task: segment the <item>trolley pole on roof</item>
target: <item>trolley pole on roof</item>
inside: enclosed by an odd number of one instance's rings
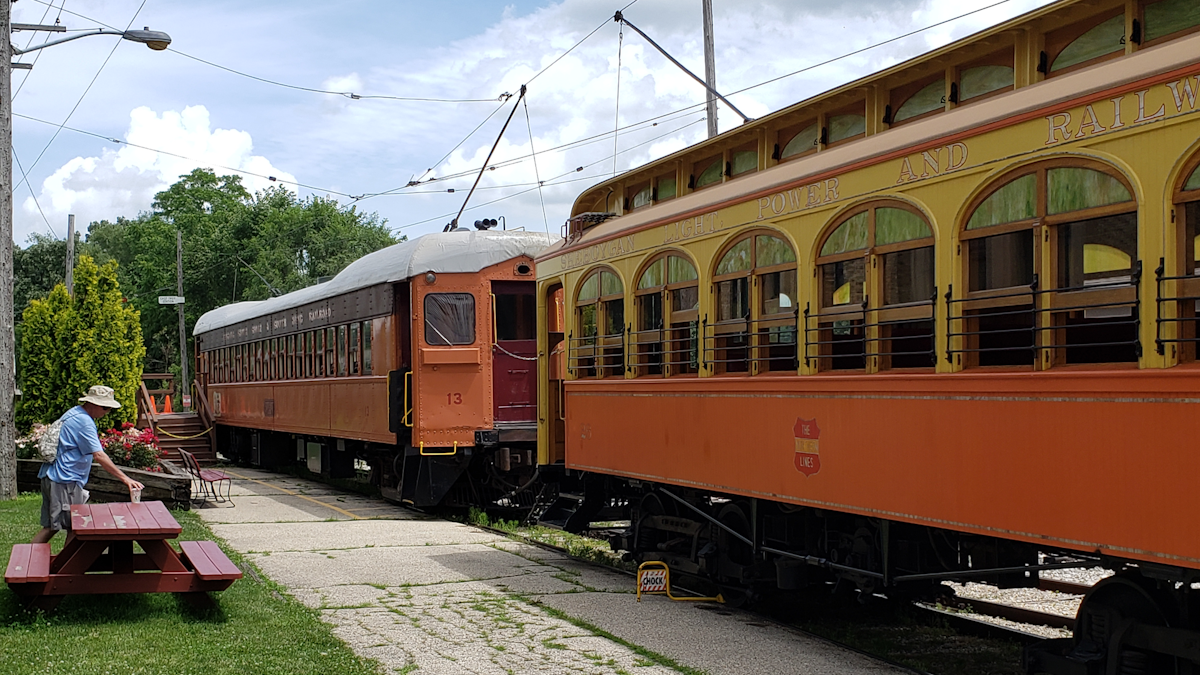
[[[712,138],[718,135],[717,99],[714,94],[716,87],[713,23],[712,0],[702,0],[704,31],[705,73],[708,90],[707,97],[707,121],[708,137]]]

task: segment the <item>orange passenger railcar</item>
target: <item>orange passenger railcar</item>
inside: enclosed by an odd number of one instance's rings
[[[199,374],[216,418],[222,454],[260,466],[283,467],[297,462],[323,477],[367,479],[391,499],[422,505],[443,504],[456,485],[472,499],[489,489],[501,495],[507,482],[524,482],[536,472],[536,358],[533,256],[549,243],[546,235],[517,231],[467,231],[462,228],[404,242],[358,259],[330,281],[267,300],[236,303],[205,314],[195,326]]]
[[[1200,671],[1200,524],[1190,493],[1200,459],[1189,447],[1200,430],[1200,365],[1196,360],[1200,260],[1200,12],[1184,0],[1065,0],[780,111],[599,184],[576,199],[565,242],[537,258],[543,347],[541,461],[585,474],[582,496],[562,523],[580,529],[614,504],[629,503],[630,528],[614,545],[712,580],[734,595],[836,580],[855,583],[862,593],[933,595],[941,581],[984,580],[1007,586],[1036,586],[1047,569],[1101,565],[1117,572],[1087,595],[1074,639],[1043,644],[1027,655],[1031,673],[1192,673]]]

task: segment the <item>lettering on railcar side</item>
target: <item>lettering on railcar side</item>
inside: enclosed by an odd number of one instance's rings
[[[712,212],[702,215],[677,221],[664,226],[664,244],[681,241],[708,234],[724,229],[724,221],[719,216],[718,212]]]
[[[1162,120],[1172,115],[1195,111],[1200,97],[1200,76],[1188,76],[1181,79],[1101,101],[1094,101],[1085,105],[1074,116],[1070,110],[1059,111],[1046,116],[1047,126],[1046,146],[1051,146],[1070,140],[1093,136],[1125,128],[1123,105],[1129,105],[1131,115],[1136,102],[1136,115],[1132,124],[1148,123]],[[1169,97],[1159,98],[1157,107],[1146,99],[1153,92],[1163,93],[1164,88]],[[1106,127],[1104,122],[1109,120],[1110,124]]]
[[[898,179],[895,184],[902,184],[927,178],[931,176],[942,175],[959,170],[967,164],[969,149],[966,143],[960,142],[955,142],[940,148],[924,151],[919,156],[907,157],[902,158]],[[920,174],[913,169],[914,165],[919,167]]]
[[[840,198],[839,189],[840,178],[835,177],[825,180],[779,192],[758,199],[758,213],[757,220],[802,211],[835,201]]]
[[[599,243],[580,250],[567,253],[562,256],[563,262],[563,269],[569,269],[605,260],[630,253],[635,251],[633,235],[625,235],[609,241]]]

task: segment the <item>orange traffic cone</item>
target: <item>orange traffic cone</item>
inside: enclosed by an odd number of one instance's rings
[[[173,412],[172,408],[170,395],[166,395],[164,399],[162,414],[169,414]]]
[[[153,414],[157,414],[158,412],[155,401],[152,396],[148,396],[148,404],[150,409],[149,412]]]

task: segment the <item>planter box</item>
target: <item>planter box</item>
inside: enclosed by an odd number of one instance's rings
[[[142,495],[143,501],[161,501],[171,508],[190,509],[191,480],[189,476],[169,461],[162,461],[163,472],[150,472],[121,467],[122,471],[132,479],[144,484]],[[90,493],[89,502],[128,502],[130,498],[125,485],[94,462],[86,488]],[[40,492],[40,481],[37,476],[42,463],[37,460],[25,460],[17,459],[18,490]]]

